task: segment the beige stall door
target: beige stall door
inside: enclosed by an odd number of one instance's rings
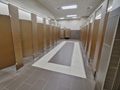
[[[14,47],[13,49],[13,46],[12,35],[11,31],[10,18],[9,16],[0,15],[0,69],[4,69],[3,68],[11,66],[15,64]]]

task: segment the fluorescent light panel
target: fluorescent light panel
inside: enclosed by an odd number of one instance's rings
[[[67,15],[67,17],[77,17],[77,15]]]
[[[64,17],[60,17],[62,18],[58,18],[60,19],[64,19]]]
[[[77,17],[71,17],[74,18],[79,18]]]
[[[101,18],[101,14],[100,13],[97,17],[96,15],[96,19],[100,19]]]
[[[108,9],[108,11],[112,11],[112,7],[111,5]]]
[[[62,6],[61,8],[65,10],[66,9],[76,9],[77,7],[77,5],[71,5],[67,6]]]

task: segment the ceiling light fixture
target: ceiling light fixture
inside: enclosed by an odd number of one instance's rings
[[[77,17],[77,15],[68,15],[65,17]]]
[[[60,17],[62,18],[58,18],[60,19],[64,19],[64,17]]]
[[[64,10],[69,9],[76,9],[77,7],[77,5],[71,5],[67,6],[64,6],[60,7]]]
[[[71,17],[74,18],[79,18],[77,17]]]
[[[96,15],[96,19],[100,19],[101,18],[101,14],[100,13],[97,17]]]
[[[112,7],[111,5],[108,9],[108,11],[112,11]]]

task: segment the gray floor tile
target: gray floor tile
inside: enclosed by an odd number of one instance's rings
[[[59,86],[57,90],[70,90],[70,88],[61,86]]]
[[[18,86],[22,84],[24,80],[29,76],[25,74],[21,74],[23,75],[20,75],[17,79],[13,81],[8,85],[5,87],[10,90],[15,90]]]
[[[59,83],[61,78],[56,76],[52,76],[47,83],[44,89],[42,90],[57,90]]]
[[[23,84],[19,86],[16,90],[30,90],[31,86],[27,84],[23,83]]]
[[[53,56],[49,62],[52,63],[60,64],[63,65],[70,66],[71,64],[73,51],[74,45],[74,43],[68,42]],[[64,53],[63,54],[63,52],[64,52]]]
[[[37,70],[37,68],[33,67],[31,67],[24,72],[26,74],[31,74]]]
[[[73,76],[51,71],[38,68],[30,66],[34,63],[33,58],[30,57],[24,58],[25,62],[24,60],[25,65],[24,65],[23,69],[17,72],[15,70],[15,66],[1,70],[0,71],[0,83],[0,90],[16,90],[14,89],[21,90],[94,90],[95,83],[92,79],[92,75],[90,66],[87,59],[84,49],[84,48],[80,42],[80,46],[82,51],[83,57],[85,68],[86,73],[87,75],[87,79],[84,79],[79,77],[75,77]],[[39,57],[41,57],[46,54],[44,53]],[[54,45],[54,46],[55,47],[57,44]],[[46,51],[49,52],[49,50]],[[62,41],[64,41],[63,39]],[[2,83],[1,81],[2,79]]]
[[[42,73],[43,72],[36,71],[28,77],[25,81],[25,83],[30,84],[28,85],[33,85],[39,78]]]
[[[46,81],[38,79],[35,83],[31,89],[28,90],[42,90],[46,84]]]
[[[9,90],[5,88],[2,88],[4,89],[0,89],[3,90]]]
[[[68,87],[71,88],[72,84],[73,78],[68,76],[69,75],[64,75],[61,79],[59,85],[64,87]]]
[[[71,90],[85,90],[83,85],[84,85],[82,81],[77,80],[73,80],[72,85],[72,86]]]
[[[39,78],[44,80],[48,80],[51,76],[53,72],[52,71],[44,70],[43,69],[42,73]]]
[[[0,83],[0,90],[1,90],[10,83],[14,80],[14,78],[10,78],[8,79],[7,79],[4,81]]]

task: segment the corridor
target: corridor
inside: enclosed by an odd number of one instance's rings
[[[90,70],[90,68],[87,62],[85,55],[81,55],[84,54],[85,54],[82,44],[78,41],[68,40],[61,40],[53,49],[49,50],[45,53],[47,54],[42,55],[41,58],[36,61],[27,62],[27,59],[26,60],[27,63],[26,63],[24,67],[21,71],[17,71],[20,73],[14,75],[15,72],[14,71],[10,72],[10,68],[12,70],[13,67],[7,68],[5,70],[1,71],[0,72],[3,72],[4,74],[8,74],[8,77],[2,78],[1,77],[2,81],[0,83],[0,89],[5,90],[89,90],[93,90],[95,86],[95,82],[92,79],[92,72],[88,70]],[[70,49],[68,50],[72,52],[68,52],[66,49]],[[32,57],[26,57],[29,59]],[[68,47],[66,48],[66,44]],[[2,76],[1,74],[0,77]]]
[[[120,90],[120,0],[0,0],[0,90]]]

